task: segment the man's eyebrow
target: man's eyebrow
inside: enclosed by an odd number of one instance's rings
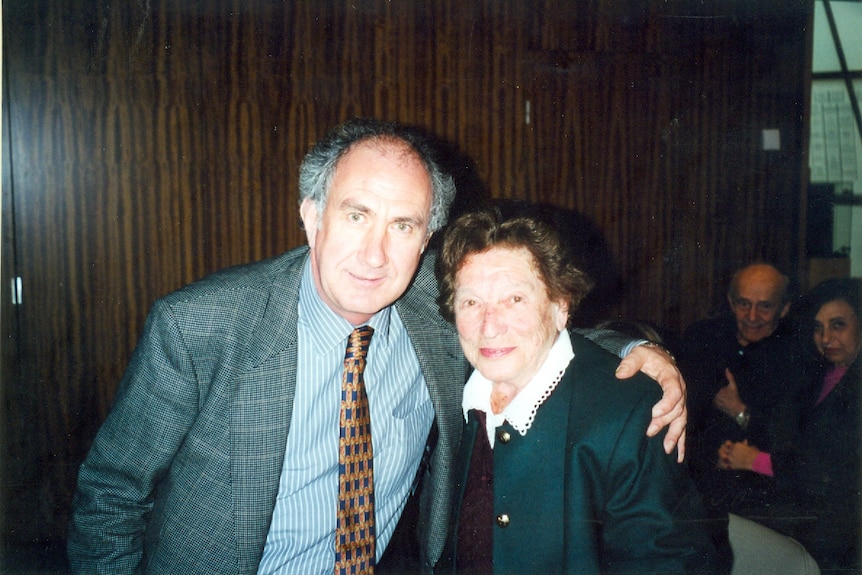
[[[340,204],[339,209],[343,211],[355,211],[363,213],[373,213],[373,211],[367,206],[357,201],[347,198]]]
[[[425,218],[417,217],[405,216],[394,218],[393,223],[404,223],[411,224],[415,226],[419,226],[425,223]]]

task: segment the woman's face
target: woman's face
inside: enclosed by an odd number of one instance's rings
[[[496,383],[508,383],[521,391],[543,364],[558,334],[566,326],[568,311],[567,303],[550,301],[546,286],[533,268],[531,253],[525,249],[493,248],[487,251],[468,256],[456,275],[454,306],[456,325],[462,347],[468,360],[486,378]]]
[[[862,336],[859,319],[854,312],[853,308],[844,300],[834,300],[822,305],[815,318],[814,342],[817,348],[827,361],[838,366],[848,366],[854,361],[862,346]]]

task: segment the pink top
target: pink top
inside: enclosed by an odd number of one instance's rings
[[[771,477],[774,476],[770,454],[766,452],[759,452],[756,456],[752,465],[752,470],[757,473]]]
[[[831,366],[824,377],[824,382],[819,396],[815,404],[815,406],[822,402],[835,387],[845,374],[848,368],[847,366]],[[774,476],[770,454],[765,452],[760,452],[755,458],[752,466],[752,470],[757,473],[771,477]]]
[[[825,399],[845,374],[849,366],[831,366],[825,376],[823,386],[820,394],[815,404],[816,406]]]

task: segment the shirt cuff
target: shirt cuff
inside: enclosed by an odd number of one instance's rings
[[[648,343],[648,340],[644,339],[638,339],[630,342],[621,349],[619,356],[622,359],[626,357],[635,347]]]
[[[770,454],[766,452],[759,452],[756,456],[752,464],[752,470],[758,474],[765,475],[770,477],[774,476]]]

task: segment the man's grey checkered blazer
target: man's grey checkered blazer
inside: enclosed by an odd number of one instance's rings
[[[273,513],[292,415],[297,357],[297,312],[299,283],[309,250],[305,246],[269,260],[221,271],[156,301],[118,391],[114,406],[80,470],[69,535],[69,558],[74,571],[85,573],[256,573]],[[462,432],[461,392],[469,370],[453,328],[439,316],[433,257],[425,257],[409,290],[395,304],[417,353],[435,411],[438,438],[422,489],[421,552],[426,565],[436,563],[444,545],[453,495],[450,465]]]

